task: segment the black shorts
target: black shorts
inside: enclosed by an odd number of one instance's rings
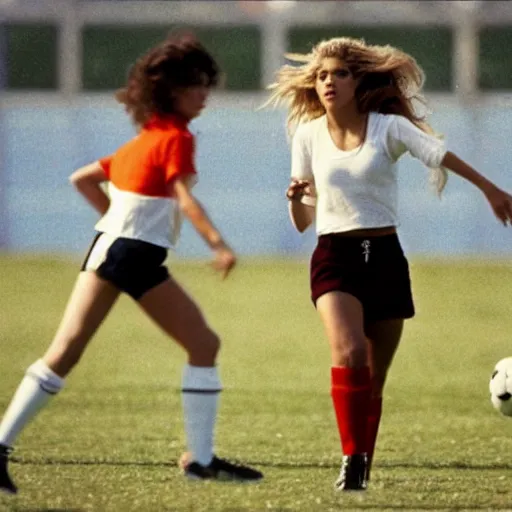
[[[370,237],[348,236],[341,236],[333,234],[319,236],[317,245],[312,256],[310,269],[311,297],[314,304],[321,295],[333,291],[341,291],[351,294],[363,304],[365,324],[380,320],[413,317],[415,312],[412,295],[408,263],[396,234]]]
[[[113,236],[103,233],[98,233],[94,239],[85,258],[81,268],[82,271],[94,271],[100,277],[110,282],[122,291],[126,293],[136,300],[152,288],[169,278],[168,270],[163,264],[167,256],[167,249],[150,243],[138,240]]]

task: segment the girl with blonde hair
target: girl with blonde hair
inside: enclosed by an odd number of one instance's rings
[[[472,183],[484,194],[497,218],[505,225],[512,222],[512,196],[503,191],[446,148],[442,140],[436,136],[419,109],[424,103],[421,93],[425,75],[411,56],[393,47],[368,45],[362,39],[336,38],[318,43],[308,55],[288,54],[287,58],[297,65],[284,65],[279,71],[267,104],[288,103],[288,129],[292,136],[291,165],[291,182],[286,192],[292,224],[301,233],[315,221],[318,240],[310,263],[311,297],[324,325],[331,351],[331,393],[343,454],[340,474],[335,484],[336,490],[364,490],[367,486],[382,408],[382,394],[387,374],[401,337],[404,320],[415,316],[407,261],[397,235],[397,160],[407,151],[431,170],[431,178],[439,194],[444,188],[449,170]]]

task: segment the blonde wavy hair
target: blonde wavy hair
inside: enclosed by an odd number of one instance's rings
[[[288,104],[287,128],[291,136],[297,123],[315,119],[325,114],[325,110],[316,92],[315,86],[317,72],[323,58],[337,58],[343,61],[355,79],[359,81],[355,94],[359,111],[363,113],[374,112],[404,116],[426,133],[435,135],[433,130],[426,121],[426,102],[421,92],[424,82],[424,74],[413,57],[391,46],[367,45],[363,39],[341,37],[323,41],[315,45],[309,54],[288,53],[284,56],[296,65],[285,65],[277,72],[277,81],[267,87],[272,92],[264,106],[272,105],[277,106],[284,102]],[[448,179],[445,168],[431,169],[430,181],[440,195]],[[423,106],[423,114],[417,110]]]

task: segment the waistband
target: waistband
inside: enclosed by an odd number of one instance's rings
[[[392,226],[377,228],[364,229],[360,229],[343,232],[328,233],[320,236],[330,236],[338,238],[374,238],[391,235],[396,235],[397,233],[396,227]]]

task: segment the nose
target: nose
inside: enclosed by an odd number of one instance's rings
[[[334,88],[334,83],[332,79],[328,78],[326,78],[323,84],[323,87],[325,91],[333,90]]]

